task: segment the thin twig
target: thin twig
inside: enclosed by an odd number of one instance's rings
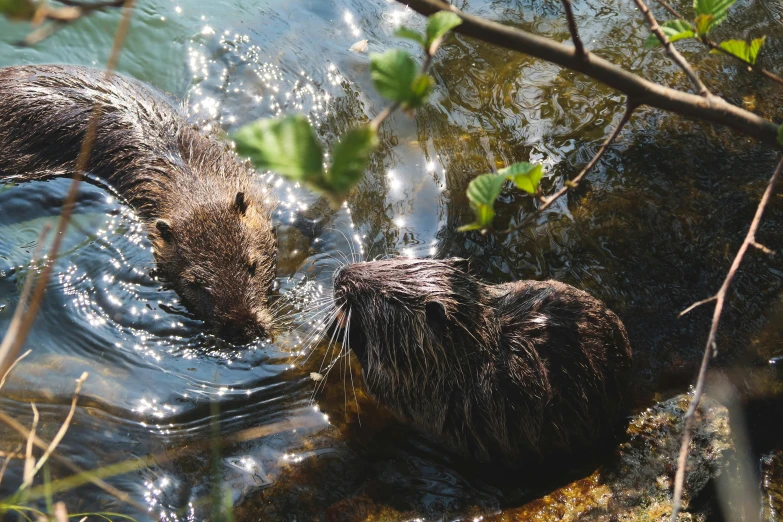
[[[610,136],[604,141],[599,149],[593,157],[577,176],[571,180],[565,182],[564,186],[551,196],[543,200],[543,204],[534,212],[527,215],[516,225],[505,230],[489,232],[498,235],[508,234],[521,229],[531,222],[534,218],[547,209],[558,199],[564,195],[571,189],[577,187],[581,181],[600,159],[604,154],[608,148],[617,138],[619,134],[630,118],[632,114],[638,106],[629,100],[626,103],[625,111],[619,123]]]
[[[675,64],[682,69],[691,81],[700,95],[706,98],[711,96],[711,94],[687,61],[676,49],[672,43],[666,36],[661,28],[658,24],[652,12],[643,0],[634,0],[636,4],[647,20],[651,30],[656,36],[664,47],[666,52]]]
[[[0,374],[4,373],[8,365],[16,356],[24,342],[35,318],[43,298],[44,293],[73,211],[78,193],[78,189],[88,163],[89,157],[95,138],[98,122],[102,113],[102,107],[96,103],[91,115],[74,171],[74,175],[61,212],[52,246],[48,254],[48,258],[37,281],[29,307],[16,331],[9,330],[3,342],[4,347],[7,339],[11,338],[5,351],[0,350]],[[128,31],[135,0],[125,0],[122,17],[118,25],[110,55],[106,67],[106,75],[108,79],[115,68]]]
[[[572,7],[571,0],[562,0],[568,24],[568,26],[577,56],[584,57],[586,53],[579,34]]]
[[[682,317],[691,311],[700,306],[716,300],[717,298],[715,295],[710,297],[694,303],[689,306],[678,315],[678,317]]]
[[[783,78],[782,78],[767,70],[752,63],[748,62],[742,58],[729,52],[721,47],[719,44],[708,38],[706,36],[702,37],[697,36],[696,39],[708,47],[732,58],[747,66],[753,71],[766,77],[782,85],[783,85]],[[677,18],[684,21],[689,22],[665,0],[655,0],[671,14]]]
[[[783,169],[783,159],[782,157],[768,183],[768,184],[759,204],[746,236],[738,251],[722,284],[715,296],[716,301],[709,333],[699,371],[697,381],[689,407],[684,417],[683,439],[680,450],[674,488],[673,508],[671,520],[675,522],[680,509],[684,483],[685,471],[695,411],[699,404],[705,384],[706,373],[710,359],[716,348],[716,336],[720,319],[728,289],[748,249],[755,241],[755,236],[765,209],[769,201]]]

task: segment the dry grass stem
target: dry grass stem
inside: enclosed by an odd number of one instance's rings
[[[63,502],[57,502],[54,506],[54,517],[56,522],[68,522],[68,515],[66,507]]]
[[[33,419],[27,440],[25,458],[22,488],[29,486],[32,482],[34,477],[34,466],[35,462],[32,454],[33,442],[35,438],[35,433],[39,420],[39,413],[34,403],[30,403],[33,413]]]
[[[7,378],[17,364],[31,353],[33,351],[28,349],[28,350],[18,357],[9,367],[6,371],[3,376],[0,380],[0,390],[5,383]]]
[[[81,474],[87,477],[87,481],[95,485],[119,500],[132,506],[146,513],[147,508],[134,500],[126,493],[119,490],[93,474],[82,469],[66,458],[61,456],[56,453],[52,453],[50,457],[77,474]],[[26,439],[30,434],[29,430],[0,409],[0,422],[3,422]],[[45,451],[50,444],[36,436],[33,440],[36,447]]]
[[[74,392],[69,412],[64,422],[42,456],[36,464],[33,473],[34,474],[38,472],[48,459],[59,443],[61,442],[65,435],[75,412],[79,394],[84,383],[88,376],[88,372],[84,372],[77,381],[77,385]]]
[[[17,353],[21,345],[16,345],[14,342],[21,327],[33,287],[33,284],[36,279],[35,274],[35,265],[40,258],[46,237],[51,229],[51,226],[47,224],[42,229],[38,237],[36,246],[29,264],[29,271],[24,283],[17,305],[7,331],[0,346],[0,373],[4,374],[0,385],[1,389],[9,372],[19,359],[15,359]],[[14,363],[9,365],[7,363],[14,359]]]
[[[20,451],[23,446],[22,444],[19,444],[12,452],[5,454],[5,458],[2,465],[0,467],[0,482],[1,484],[6,469],[11,460],[12,459],[21,457],[22,455]]]
[[[728,289],[748,249],[755,241],[755,236],[765,209],[769,201],[783,169],[783,159],[782,157],[767,185],[745,238],[739,249],[719,290],[713,299],[716,301],[710,329],[692,398],[688,409],[684,416],[685,425],[683,431],[683,437],[677,464],[677,469],[675,477],[673,506],[671,521],[676,522],[680,509],[688,454],[695,412],[699,404],[704,388],[709,360],[716,350],[716,337],[719,323]]]

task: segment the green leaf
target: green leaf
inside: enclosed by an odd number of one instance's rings
[[[392,101],[407,104],[411,98],[412,92],[412,85],[417,76],[418,66],[408,53],[399,49],[392,49],[382,54],[372,53],[370,57],[371,63],[371,76],[376,88],[382,96]]]
[[[440,11],[429,17],[426,29],[427,40],[426,45],[428,52],[432,51],[433,44],[437,43],[439,45],[441,39],[452,29],[462,23],[462,20],[454,13],[446,11]]]
[[[426,40],[424,35],[419,32],[404,26],[397,29],[394,34],[399,37],[411,40],[420,44],[424,48],[426,48]]]
[[[729,9],[737,0],[694,0],[693,8],[698,18],[699,15],[712,15],[714,19],[710,27],[715,27],[721,23],[726,19]]]
[[[715,17],[711,14],[704,14],[697,16],[694,22],[696,25],[696,31],[698,35],[703,36],[707,34],[711,28],[714,22]]]
[[[411,95],[407,105],[411,108],[416,108],[422,105],[426,100],[434,88],[435,82],[431,76],[424,74],[419,74],[414,80],[411,86]]]
[[[520,189],[532,195],[537,194],[539,183],[543,176],[543,166],[540,164],[533,164],[526,162],[519,162],[499,170],[498,174],[504,176],[515,184]]]
[[[339,143],[334,146],[332,165],[326,180],[327,187],[323,187],[337,195],[345,194],[351,190],[362,178],[371,154],[378,143],[377,132],[367,125],[350,130],[344,135]]]
[[[280,119],[264,119],[245,125],[230,136],[235,141],[238,154],[249,158],[257,168],[272,170],[293,180],[302,181],[323,176],[323,150],[305,116],[290,116]]]
[[[0,0],[0,14],[2,14],[13,20],[30,20],[34,15],[36,7],[31,0]]]
[[[730,40],[724,41],[719,44],[719,47],[729,53],[751,64],[755,64],[759,52],[767,36],[761,38],[755,39],[749,44],[741,40]],[[720,51],[712,49],[711,54],[718,54]]]
[[[481,227],[485,227],[490,226],[495,215],[494,208],[495,201],[500,194],[506,179],[505,175],[493,174],[483,174],[471,181],[467,189],[467,195],[476,217],[476,224]]]
[[[781,124],[778,129],[777,136],[777,141],[782,147],[783,145],[783,124]]]
[[[672,43],[682,39],[691,38],[695,36],[693,28],[688,22],[681,20],[671,20],[660,25],[661,29],[668,39]],[[662,45],[661,43],[655,34],[650,34],[644,43],[644,48],[651,49]]]

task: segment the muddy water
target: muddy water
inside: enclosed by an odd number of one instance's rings
[[[291,331],[275,340],[237,348],[215,338],[179,302],[176,295],[151,277],[151,249],[132,210],[103,188],[85,185],[43,307],[26,347],[32,350],[0,393],[0,408],[29,426],[33,401],[40,412],[39,433],[50,440],[66,415],[76,377],[89,371],[77,412],[59,452],[86,469],[154,454],[156,464],[107,479],[145,508],[126,504],[89,485],[60,495],[72,511],[115,511],[143,520],[200,520],[212,516],[213,485],[218,478],[241,519],[307,520],[353,513],[385,513],[388,518],[449,519],[478,516],[524,502],[541,490],[475,469],[392,421],[365,396],[358,376],[341,357],[318,390],[309,372],[322,372],[338,354],[317,346],[300,356],[335,268],[346,258],[388,255],[469,257],[488,281],[555,278],[582,288],[605,300],[625,322],[638,359],[639,403],[688,385],[708,331],[709,309],[676,319],[681,308],[716,291],[743,236],[776,158],[736,134],[647,110],[639,110],[618,143],[578,191],[561,200],[526,229],[505,238],[455,232],[472,218],[463,190],[474,176],[515,161],[542,161],[546,166],[545,189],[551,193],[583,166],[621,117],[623,98],[598,83],[535,60],[456,36],[443,47],[432,69],[438,85],[429,105],[412,118],[398,113],[383,127],[381,147],[358,191],[336,212],[305,190],[262,172],[282,202],[275,217],[280,226],[279,294],[313,312],[291,318]],[[202,2],[141,1],[119,69],[182,99],[188,113],[205,128],[229,130],[255,118],[293,112],[310,115],[327,144],[351,126],[379,112],[385,105],[370,85],[367,56],[348,51],[354,42],[368,38],[370,52],[411,45],[392,36],[399,24],[421,25],[416,14],[388,0],[249,0]],[[779,410],[777,361],[783,357],[783,256],[769,257],[752,252],[737,279],[719,338],[719,361],[752,401],[749,419],[759,451],[775,445],[781,430],[771,419]],[[41,227],[55,220],[68,185],[65,180],[0,187],[0,331],[7,329]],[[685,78],[658,53],[640,48],[647,33],[630,1],[575,1],[582,38],[594,51],[652,79],[688,88]],[[28,29],[0,20],[0,65],[59,62],[99,65],[106,59],[117,14],[107,12],[74,25],[31,50],[11,46]],[[681,45],[712,90],[780,121],[781,91],[688,43]],[[462,1],[466,10],[561,40],[568,39],[559,2]],[[783,18],[778,2],[745,0],[721,29],[721,38],[770,35],[761,62],[774,70],[783,55]],[[529,198],[510,190],[503,193],[497,220],[499,228],[514,223],[535,207]],[[758,238],[772,249],[783,249],[783,201],[774,198]],[[21,481],[22,463],[13,461],[0,485],[0,492],[10,495]],[[1,450],[12,451],[21,440],[0,426]],[[54,479],[69,475],[63,467],[53,465]]]

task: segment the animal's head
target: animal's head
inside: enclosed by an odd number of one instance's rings
[[[181,205],[172,209],[166,219],[161,218],[151,222],[150,231],[160,272],[193,312],[218,331],[220,336],[241,341],[270,335],[273,321],[268,305],[268,297],[273,288],[277,259],[277,249],[275,233],[269,218],[269,210],[260,191],[248,186],[228,191],[216,182],[215,186],[182,198]]]
[[[371,392],[378,396],[381,389],[391,388],[412,391],[435,379],[448,379],[447,367],[458,373],[468,369],[470,353],[475,352],[481,333],[476,325],[482,323],[485,312],[482,303],[485,287],[467,272],[467,261],[459,259],[438,260],[397,258],[349,265],[340,270],[334,280],[335,304],[339,309],[338,322],[348,329],[349,344],[363,366],[365,379]]]

